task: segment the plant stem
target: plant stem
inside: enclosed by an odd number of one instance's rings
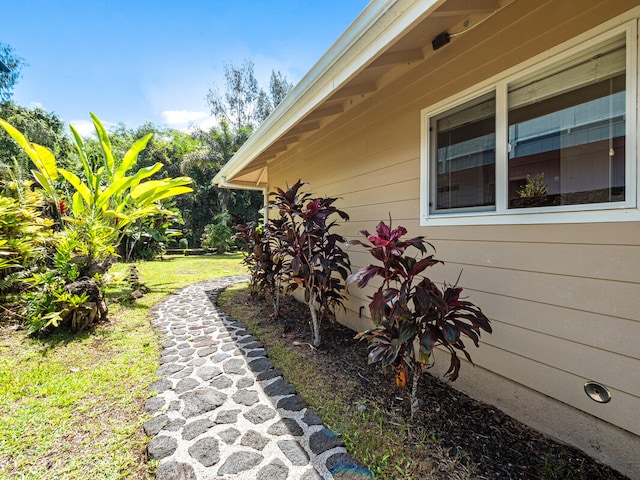
[[[276,319],[279,315],[280,301],[280,293],[281,295],[279,283],[275,289],[273,301],[274,311],[274,316]]]
[[[309,307],[311,315],[312,321],[312,328],[313,346],[317,348],[321,343],[320,331],[318,319],[318,313],[316,307],[316,297],[314,293],[310,299],[309,303]]]
[[[418,369],[414,369],[412,377],[413,383],[412,381],[411,402],[411,419],[414,420],[419,410],[419,402],[417,394],[418,394],[418,387],[421,371],[418,367]]]

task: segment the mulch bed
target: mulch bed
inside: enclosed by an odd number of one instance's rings
[[[422,401],[421,411],[414,423],[424,426],[437,441],[445,455],[458,459],[459,464],[469,466],[478,479],[572,479],[597,480],[626,479],[623,475],[608,467],[598,463],[579,450],[557,442],[531,429],[494,407],[475,400],[432,375],[424,374],[419,387],[419,397]],[[368,403],[379,406],[383,410],[389,424],[401,424],[410,419],[409,392],[400,390],[395,386],[393,373],[383,371],[375,365],[367,365],[367,344],[354,339],[354,332],[335,322],[324,321],[322,329],[322,345],[316,352],[309,348],[298,348],[307,361],[330,378],[359,382],[358,395],[353,401],[362,403],[364,397]],[[280,325],[285,329],[281,341],[289,344],[309,341],[308,307],[286,296],[282,302],[280,318],[274,320],[270,315],[273,311],[269,302],[261,301],[261,322],[266,326]],[[258,302],[246,295],[243,301],[253,303]]]

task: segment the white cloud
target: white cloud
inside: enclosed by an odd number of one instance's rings
[[[186,131],[192,131],[197,128],[208,130],[216,124],[216,119],[212,117],[206,112],[200,111],[178,110],[167,110],[162,112],[162,116],[167,125],[171,128]]]
[[[217,125],[217,119],[213,117],[209,117],[199,122],[197,122],[197,126],[201,129],[206,131]]]
[[[93,123],[88,120],[77,120],[69,122],[78,132],[82,137],[86,137],[91,135],[95,132]]]
[[[78,132],[82,137],[86,137],[91,136],[95,137],[95,128],[92,121],[88,120],[73,120],[69,122]],[[109,131],[113,127],[117,125],[116,123],[100,120],[106,130]]]
[[[166,122],[169,126],[183,124],[191,122],[196,122],[203,119],[208,116],[207,112],[198,111],[178,110],[167,110],[162,112],[162,116]]]
[[[42,103],[41,102],[33,101],[31,103],[30,101],[29,108],[35,109],[34,108],[44,109],[44,107]]]

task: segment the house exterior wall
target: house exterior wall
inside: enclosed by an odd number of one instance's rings
[[[461,271],[460,283],[471,301],[480,306],[492,322],[494,334],[482,336],[480,349],[468,348],[476,366],[463,364],[460,377],[453,386],[505,410],[509,414],[553,436],[574,445],[635,479],[640,477],[640,378],[640,222],[420,226],[421,111],[606,22],[620,23],[640,14],[637,1],[550,0],[537,2],[534,10],[529,1],[518,1],[432,55],[401,78],[397,79],[269,164],[269,189],[289,185],[300,179],[309,183],[306,190],[318,195],[341,197],[335,205],[349,213],[351,220],[340,227],[340,232],[350,239],[358,238],[359,230],[373,231],[378,222],[392,217],[394,225],[404,225],[411,236],[425,235],[446,265],[432,268],[431,279],[454,284]],[[370,291],[350,286],[346,313],[338,312],[339,320],[356,331],[370,327],[370,319],[359,316],[360,307],[368,305]],[[583,387],[587,380],[599,381],[611,390],[612,401],[601,405],[586,397]],[[354,269],[372,260],[361,250],[352,247],[350,254]],[[444,354],[436,357],[436,372],[449,364]]]

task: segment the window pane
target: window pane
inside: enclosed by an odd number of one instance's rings
[[[589,55],[569,61],[542,77],[522,81],[516,86],[511,86],[509,93],[509,183],[508,188],[509,208],[513,208],[618,202],[625,200],[625,58],[624,38],[618,38]]]
[[[433,200],[432,211],[457,208],[486,207],[495,205],[495,94],[489,95],[468,103],[433,119],[431,123],[432,137],[435,143],[435,166],[433,160],[431,167],[436,190]]]

